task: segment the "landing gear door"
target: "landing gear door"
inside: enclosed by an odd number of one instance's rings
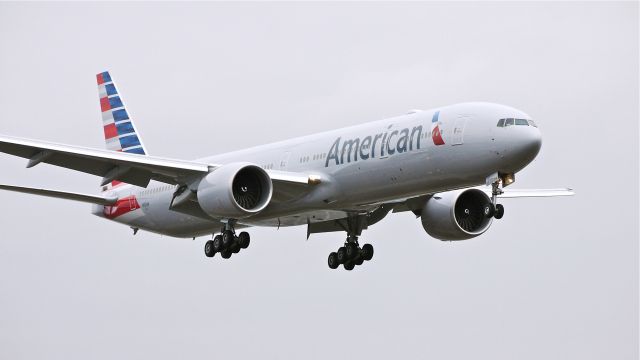
[[[467,115],[460,115],[455,119],[454,126],[452,132],[452,145],[462,145],[464,141],[464,132],[469,116]]]

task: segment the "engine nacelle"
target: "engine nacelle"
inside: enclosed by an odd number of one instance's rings
[[[487,194],[480,190],[476,189],[466,189],[436,194],[429,198],[422,210],[421,215],[422,224],[426,232],[433,237],[442,240],[466,240],[480,235],[486,231],[490,226],[493,218],[487,216],[491,209],[491,200]]]
[[[216,218],[238,219],[245,218],[260,212],[269,204],[272,196],[273,188],[271,178],[261,167],[248,163],[231,163],[217,168],[201,180],[198,186],[197,195],[198,202],[203,211],[209,215]]]

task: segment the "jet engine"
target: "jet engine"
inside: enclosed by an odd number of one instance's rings
[[[429,198],[426,203],[421,212],[421,222],[426,232],[431,236],[440,240],[466,240],[480,235],[488,229],[492,222],[493,217],[488,216],[491,212],[492,203],[488,195],[482,191],[477,189],[466,189],[436,194]]]
[[[269,204],[272,196],[273,188],[271,178],[261,167],[248,163],[231,163],[220,167],[211,172],[200,181],[197,191],[197,198],[202,210],[210,216],[217,218],[239,219],[248,217],[260,212]]]

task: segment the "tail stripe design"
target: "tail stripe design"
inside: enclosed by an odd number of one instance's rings
[[[145,155],[146,151],[126,110],[124,104],[119,95],[116,87],[109,73],[106,71],[96,75],[97,80],[104,131],[106,145],[109,150],[126,152]]]
[[[442,135],[440,127],[439,117],[440,111],[436,111],[433,116],[432,119],[432,126],[431,130],[432,138],[433,141],[436,146],[445,144],[444,140],[442,137]]]

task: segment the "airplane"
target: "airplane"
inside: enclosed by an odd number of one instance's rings
[[[527,166],[540,152],[542,138],[538,126],[526,113],[508,106],[484,102],[462,103],[424,111],[414,110],[400,116],[189,161],[153,156],[149,154],[109,72],[96,74],[106,150],[46,142],[0,135],[0,152],[28,159],[27,169],[45,163],[102,177],[99,195],[0,184],[0,189],[91,203],[93,215],[129,226],[135,235],[139,230],[181,238],[212,237],[204,246],[205,256],[228,258],[250,245],[250,234],[242,229],[260,226],[272,227],[307,226],[307,239],[312,234],[330,232],[346,232],[345,243],[327,257],[328,266],[334,270],[341,265],[348,271],[372,259],[374,251],[372,244],[359,245],[359,238],[363,231],[392,213],[411,211],[420,221],[427,234],[442,241],[468,240],[485,233],[495,220],[504,217],[504,206],[496,201],[501,198],[569,196],[575,194],[571,188],[519,190],[504,189],[515,181],[515,174]]]

